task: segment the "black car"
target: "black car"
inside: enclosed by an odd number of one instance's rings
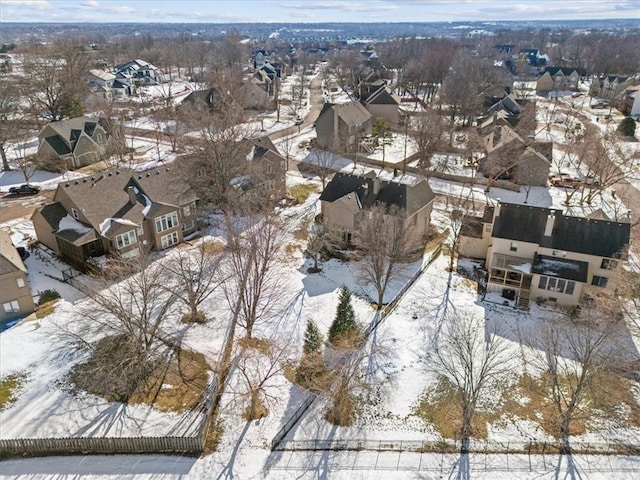
[[[23,184],[23,185],[11,187],[9,190],[10,194],[18,195],[29,194],[35,194],[40,191],[40,187],[38,186],[27,184]]]

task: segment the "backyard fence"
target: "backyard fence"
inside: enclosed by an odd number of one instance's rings
[[[347,439],[343,440],[333,439],[314,439],[312,440],[282,440],[272,449],[280,451],[366,451],[389,452],[440,453],[459,453],[461,449],[460,440],[448,439],[429,441],[395,440],[369,440]],[[549,454],[556,455],[561,452],[561,444],[554,442],[501,442],[475,441],[471,440],[468,445],[468,453],[489,454],[515,454],[542,455]],[[569,445],[570,452],[576,454],[640,455],[640,445],[622,443],[572,442]]]
[[[6,439],[0,440],[0,457],[20,455],[33,456],[56,455],[89,454],[143,454],[160,453],[199,454],[203,449],[202,435],[190,437],[88,437],[64,438],[40,438]]]

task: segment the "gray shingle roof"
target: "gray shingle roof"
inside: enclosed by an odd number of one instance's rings
[[[380,202],[389,207],[394,205],[402,209],[410,216],[436,198],[425,179],[413,186],[398,182],[390,181],[381,181],[378,193],[374,194],[374,183],[375,179],[371,176],[360,176],[343,173],[338,173],[327,185],[319,199],[330,202],[335,201],[351,193],[356,193],[363,208],[371,207]]]
[[[340,119],[348,126],[358,126],[363,124],[372,118],[370,114],[360,102],[349,102],[342,104],[337,104],[325,103],[321,112],[320,115],[332,114],[334,110]]]
[[[501,203],[499,215],[495,219],[492,231],[493,237],[538,244],[543,247],[610,258],[625,257],[630,239],[630,223],[615,222],[578,217],[565,216],[561,210],[505,203]],[[550,236],[544,236],[545,228],[548,216],[554,213],[554,225]]]

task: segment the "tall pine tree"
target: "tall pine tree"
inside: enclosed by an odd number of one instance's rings
[[[351,302],[351,298],[350,294],[345,286],[342,286],[340,291],[339,298],[339,303],[337,307],[336,316],[329,330],[329,340],[335,345],[354,336],[358,333],[358,326],[356,322],[355,315]]]
[[[304,341],[303,350],[305,355],[319,354],[323,341],[322,336],[314,321],[308,321],[304,336]]]

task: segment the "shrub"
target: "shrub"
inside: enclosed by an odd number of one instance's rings
[[[60,294],[55,290],[49,289],[47,289],[40,293],[40,297],[38,303],[39,306],[56,299],[60,299]]]
[[[198,310],[195,316],[190,313],[187,313],[183,315],[181,319],[182,323],[191,323],[206,324],[208,320],[207,319],[205,313],[199,310]]]
[[[40,303],[35,313],[37,319],[41,319],[53,313],[56,305],[59,299],[54,299],[50,301],[45,303]]]
[[[632,117],[625,117],[621,122],[617,128],[617,132],[623,136],[632,137],[635,135],[636,123]]]
[[[295,199],[297,204],[301,204],[305,202],[311,193],[317,192],[317,188],[315,185],[303,184],[298,184],[293,186],[289,189],[290,193]]]

